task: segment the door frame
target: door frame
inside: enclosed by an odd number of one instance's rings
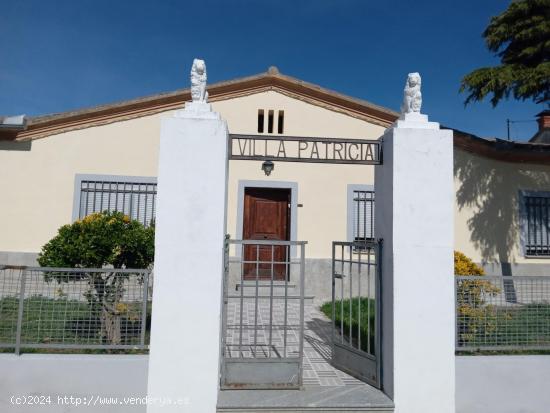
[[[298,183],[290,181],[274,181],[252,180],[238,180],[238,196],[236,228],[235,235],[238,240],[243,238],[244,202],[245,188],[265,188],[286,189],[290,189],[290,193],[291,197],[290,202],[290,222],[289,241],[297,241],[297,233]],[[290,258],[296,258],[297,254],[296,247],[291,245],[290,250]],[[235,252],[236,257],[241,257],[241,251],[238,247]]]

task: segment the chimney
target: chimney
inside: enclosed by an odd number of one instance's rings
[[[550,144],[550,110],[546,109],[536,115],[539,128],[537,132],[528,142],[535,143],[541,143]]]
[[[550,127],[550,109],[549,111],[548,109],[543,111],[536,115],[537,116],[537,120],[539,127],[539,132],[545,129],[549,129]]]

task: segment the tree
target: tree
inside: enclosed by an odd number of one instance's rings
[[[105,268],[105,272],[77,272],[67,277],[67,273],[45,272],[46,281],[55,280],[60,283],[74,281],[88,281],[89,287],[86,296],[89,304],[101,321],[101,340],[110,344],[121,344],[120,326],[121,322],[121,301],[124,290],[124,280],[128,278],[129,273],[117,273],[116,269],[126,268],[139,269],[148,268],[154,260],[154,227],[145,227],[139,222],[119,212],[104,212],[92,214],[69,225],[62,226],[55,237],[43,246],[37,261],[42,267],[89,268]]]
[[[548,103],[550,99],[550,0],[518,0],[512,2],[504,12],[497,16],[491,18],[490,23],[483,34],[488,49],[497,55],[500,59],[501,64],[494,67],[485,67],[475,70],[464,77],[461,83],[460,92],[468,92],[465,104],[475,101],[482,101],[488,94],[492,94],[491,101],[494,108],[503,98],[507,98],[512,94],[515,99],[523,100],[531,99],[536,103]]]

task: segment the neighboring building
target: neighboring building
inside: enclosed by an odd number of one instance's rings
[[[547,109],[537,114],[537,120],[539,128],[535,135],[528,141],[532,143],[537,143],[550,144],[550,110]]]
[[[117,208],[148,225],[155,214],[157,165],[161,119],[171,114],[190,98],[189,89],[83,110],[30,118],[24,124],[0,129],[0,188],[3,198],[0,208],[0,262],[33,264],[37,253],[61,226],[94,211]],[[550,274],[550,145],[535,142],[523,143],[484,139],[455,130],[455,247],[486,267],[491,274],[526,275]],[[372,219],[374,200],[374,166],[360,165],[275,162],[275,169],[268,177],[261,169],[261,162],[230,160],[229,165],[227,232],[234,238],[261,236],[273,239],[307,240],[307,278],[330,277],[331,241],[374,238]],[[377,140],[399,115],[394,111],[280,74],[274,67],[267,72],[254,76],[210,85],[208,89],[213,108],[227,121],[230,133],[309,137],[334,137]]]

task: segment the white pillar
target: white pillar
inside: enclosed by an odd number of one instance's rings
[[[160,145],[158,187],[158,205],[156,219],[155,259],[151,343],[148,379],[149,412],[174,412],[213,413],[217,402],[223,260],[223,247],[225,220],[228,133],[226,123],[204,102],[186,103],[185,109],[162,121]]]
[[[383,385],[386,392],[395,402],[395,413],[424,413],[428,412],[449,413],[455,411],[454,315],[453,224],[454,197],[453,174],[453,131],[439,129],[439,124],[428,121],[427,116],[410,112],[383,135],[383,164],[376,167],[375,177],[376,203],[375,220],[376,236],[383,239],[382,280],[382,355]]]

